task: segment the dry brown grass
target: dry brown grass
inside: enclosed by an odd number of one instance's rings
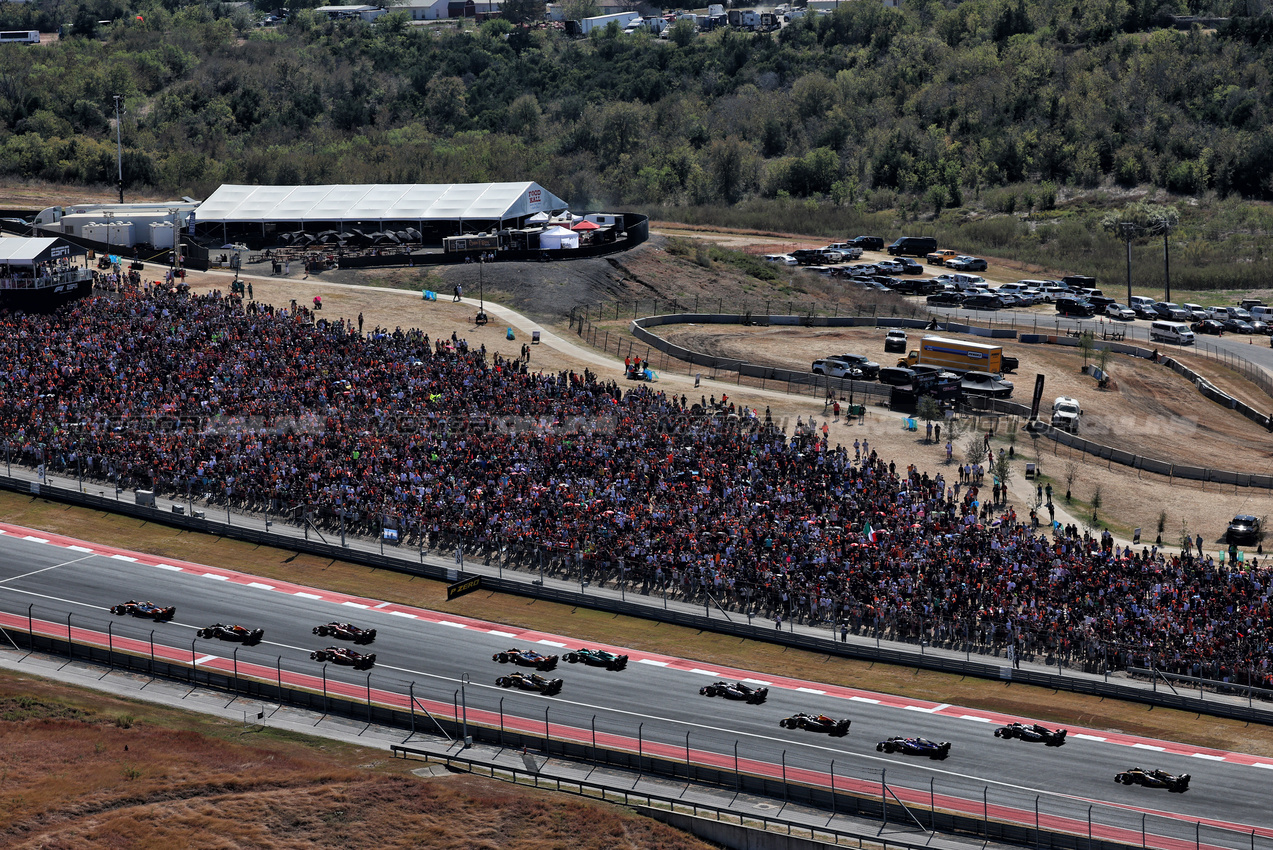
[[[164,707],[142,704],[7,672],[0,677],[0,845],[16,848],[94,847],[315,848],[379,847],[480,848],[685,848],[695,850],[709,846],[666,826],[607,805],[522,788],[472,776],[421,779],[407,773],[418,763],[389,759],[379,750],[267,730],[247,735],[239,724]]]
[[[221,538],[184,533],[163,526],[9,494],[0,494],[0,514],[11,522],[141,551],[240,570],[254,575],[295,582],[480,619],[663,654],[685,656],[705,662],[1005,713],[1018,713],[1042,720],[1192,743],[1201,746],[1273,756],[1273,729],[1211,717],[1013,684],[842,659],[724,635],[521,597],[486,592],[472,593],[450,603],[445,600],[445,583],[262,547]]]

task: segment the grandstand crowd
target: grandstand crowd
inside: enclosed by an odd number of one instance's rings
[[[590,374],[533,372],[526,351],[509,358],[416,330],[370,331],[297,309],[276,309],[216,293],[192,298],[156,288],[79,301],[52,315],[0,314],[0,421],[7,459],[130,488],[276,514],[377,536],[385,525],[400,530],[401,545],[459,539],[468,547],[549,556],[646,593],[672,593],[754,613],[947,646],[1011,647],[1016,656],[1119,667],[1152,665],[1179,673],[1269,683],[1270,573],[1253,560],[1231,570],[1194,554],[1113,546],[1069,528],[1038,528],[976,483],[887,464],[868,444],[836,446],[810,421],[785,434],[767,416],[723,399],[677,397],[645,383],[616,382]]]

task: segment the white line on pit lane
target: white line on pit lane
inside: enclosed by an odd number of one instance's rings
[[[0,580],[0,584],[2,584],[42,573],[51,570],[87,560],[95,556],[90,554],[83,557],[50,566],[36,570],[20,575]]]

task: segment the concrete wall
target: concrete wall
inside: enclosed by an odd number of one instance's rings
[[[635,806],[637,812],[730,850],[825,850],[833,844],[745,827],[712,819],[674,812],[655,807]]]

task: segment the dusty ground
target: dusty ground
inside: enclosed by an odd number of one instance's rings
[[[6,672],[0,675],[0,757],[5,803],[0,809],[0,844],[9,848],[90,847],[198,847],[395,848],[504,847],[537,850],[569,846],[586,850],[659,847],[705,850],[709,845],[654,821],[575,797],[549,794],[473,776],[416,777],[409,773],[419,762],[391,759],[386,752],[266,729],[246,734],[242,725],[154,705],[130,701]]]

